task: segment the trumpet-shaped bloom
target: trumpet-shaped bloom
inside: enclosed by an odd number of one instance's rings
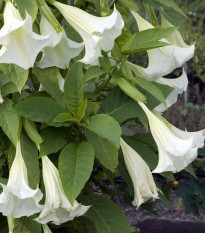
[[[188,86],[188,79],[186,74],[184,70],[181,76],[177,78],[173,79],[161,78],[156,81],[159,82],[159,83],[167,85],[174,88],[174,89],[169,95],[166,100],[167,106],[168,108],[174,104],[175,103],[176,103],[178,96],[178,94],[182,94],[184,90],[185,91],[186,91]],[[166,107],[162,103],[154,109],[160,113],[164,112],[166,109]]]
[[[45,186],[46,193],[46,197],[44,206],[38,218],[36,219],[35,220],[42,224],[45,224],[51,221],[56,225],[59,225],[70,220],[73,220],[75,217],[83,215],[88,210],[90,206],[84,206],[75,201],[73,206],[70,204],[63,190],[61,182],[58,171],[51,161],[49,159],[47,156],[43,156],[45,157],[42,157],[43,169],[43,178]]]
[[[27,12],[25,21],[23,20],[18,11],[12,4],[9,0],[6,4],[4,12],[4,25],[0,31],[0,43],[2,47],[0,51],[0,63],[12,63],[17,65],[25,69],[28,69],[33,66],[35,61],[38,54],[42,49],[50,44],[50,40],[49,36],[41,36],[37,34],[32,31],[32,21],[31,17]]]
[[[124,22],[119,12],[118,12],[115,7],[113,12],[110,16],[104,17],[97,17],[89,14],[78,8],[60,3],[58,2],[54,2],[53,5],[58,8],[66,20],[81,36],[84,42],[85,46],[85,55],[81,62],[87,64],[94,64],[101,55],[101,49],[107,52],[112,49],[114,45],[114,41],[121,33],[122,29],[124,26]]]
[[[44,68],[54,66],[64,69],[69,67],[70,59],[77,56],[83,49],[84,44],[82,43],[77,43],[67,38],[67,37],[64,30],[58,33],[56,31],[53,27],[48,21],[45,16],[42,15],[40,25],[41,34],[45,36],[47,35],[51,35],[51,46],[43,49],[43,55],[41,61],[36,64],[41,68]]]
[[[204,143],[204,131],[194,132],[188,132],[180,130],[171,125],[170,124],[170,128],[157,116],[148,109],[144,103],[139,102],[140,106],[142,107],[146,114],[148,118],[151,132],[158,147],[159,159],[157,167],[154,169],[153,173],[159,173],[167,171],[177,172],[183,169],[194,160],[197,156],[197,149],[203,147]]]
[[[21,153],[21,146],[20,141],[17,141],[16,148],[16,154],[12,166],[10,170],[9,180],[8,181],[7,186],[1,184],[3,191],[0,196],[0,211],[3,215],[8,216],[12,213],[14,218],[19,218],[23,216],[30,216],[41,211],[41,205],[39,205],[39,201],[42,199],[43,195],[39,189],[34,190],[29,187],[28,182],[27,173],[27,169]]]
[[[133,204],[134,205],[138,207],[143,203],[149,199],[152,198],[158,198],[157,188],[153,179],[152,173],[151,172],[148,166],[145,162],[135,150],[133,150],[121,137],[120,142],[120,143],[124,157],[125,163],[133,183],[135,194]]]
[[[147,68],[142,68],[143,73],[151,79],[149,80],[154,80],[166,75],[170,73],[175,69],[182,66],[184,63],[192,58],[194,54],[195,44],[191,46],[186,45],[178,31],[177,31],[173,33],[171,38],[175,38],[174,39],[168,40],[164,38],[165,39],[159,40],[165,42],[173,44],[171,45],[159,48],[153,49],[147,51],[148,53],[149,63]],[[150,23],[142,18],[138,13],[134,12],[132,12],[132,13],[136,20],[139,28],[139,31],[141,31],[149,29],[154,28]]]

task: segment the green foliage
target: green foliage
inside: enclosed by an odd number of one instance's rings
[[[59,171],[62,182],[63,187],[68,199],[73,206],[74,201],[79,194],[82,189],[89,178],[91,174],[93,167],[94,159],[94,155],[95,153],[93,148],[89,143],[85,142],[81,142],[80,144],[71,143],[66,146],[61,152],[59,159]]]

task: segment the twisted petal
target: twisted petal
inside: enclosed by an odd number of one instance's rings
[[[145,162],[136,151],[134,151],[121,137],[120,142],[120,144],[123,152],[125,163],[133,183],[134,187],[135,195],[134,199],[133,204],[134,205],[138,207],[143,203],[149,199],[152,198],[158,198],[157,188],[153,179],[152,173],[151,173],[149,168]]]
[[[41,192],[38,188],[35,190],[31,189],[28,185],[27,173],[27,169],[22,156],[21,152],[21,148],[20,141],[18,141],[16,147],[16,155],[13,163],[11,168],[8,182],[7,186],[1,184],[3,191],[0,196],[0,211],[3,215],[7,216],[13,213],[14,218],[19,218],[23,216],[30,216],[41,211],[41,207],[38,203],[42,198],[43,196]]]
[[[158,147],[159,157],[158,165],[153,172],[155,173],[159,173],[167,171],[177,172],[183,169],[194,160],[197,156],[197,152],[198,148],[202,147],[204,138],[204,131],[201,131],[193,133],[182,131],[178,129],[171,125],[170,128],[161,120],[153,113],[148,109],[144,103],[139,102],[140,106],[142,107],[146,114],[148,118],[151,132]]]
[[[168,108],[173,105],[177,101],[178,97],[178,94],[182,94],[184,90],[185,91],[186,91],[188,86],[188,79],[186,74],[184,70],[181,76],[177,78],[173,79],[161,78],[156,81],[159,82],[159,83],[167,85],[174,88],[174,89],[169,95],[166,100],[167,106]],[[164,112],[166,109],[166,108],[162,103],[154,109],[160,113]]]
[[[147,68],[143,68],[143,70],[144,74],[150,78],[150,80],[154,80],[166,75],[170,73],[175,69],[182,66],[184,63],[192,58],[194,54],[195,44],[191,46],[186,45],[183,40],[179,32],[178,33],[177,31],[173,33],[175,38],[177,39],[173,40],[169,40],[165,39],[159,40],[164,42],[171,43],[172,45],[159,48],[153,49],[146,51],[148,52],[149,64]],[[138,13],[134,12],[132,12],[132,13],[136,20],[140,31],[152,28],[154,28],[151,24],[142,18]]]
[[[28,69],[33,66],[35,61],[38,54],[42,49],[50,44],[50,40],[49,36],[41,36],[37,34],[32,31],[32,20],[30,15],[26,13],[26,18],[24,21],[21,17],[18,11],[12,4],[10,1],[8,1],[5,8],[4,13],[4,20],[5,24],[0,31],[0,44],[3,45],[0,51],[0,63],[12,63],[17,65],[25,69]]]
[[[42,15],[40,24],[41,34],[45,36],[50,35],[51,35],[51,46],[44,49],[43,50],[43,56],[40,62],[36,63],[38,67],[43,68],[55,66],[64,69],[69,67],[70,59],[77,56],[82,50],[84,45],[83,43],[77,43],[67,38],[65,31],[58,33],[56,31],[44,16]]]
[[[35,220],[42,224],[45,224],[51,221],[56,225],[59,225],[70,220],[73,220],[75,217],[83,215],[89,208],[91,206],[84,206],[75,201],[73,206],[70,204],[63,190],[61,182],[58,171],[51,161],[49,159],[46,155],[42,158],[43,168],[43,178],[45,186],[46,194],[46,198],[44,206],[38,218],[36,219]]]
[[[114,45],[114,41],[121,33],[122,29],[124,26],[124,22],[119,12],[118,12],[115,7],[113,12],[110,16],[104,17],[97,17],[89,14],[85,12],[78,8],[63,4],[56,1],[52,4],[58,8],[66,20],[81,36],[84,42],[85,46],[85,50],[86,52],[84,58],[80,61],[86,64],[91,64],[95,62],[101,55],[101,49],[107,52],[112,49]]]

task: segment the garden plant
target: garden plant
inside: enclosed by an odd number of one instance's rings
[[[72,1],[58,0],[0,0],[1,23],[0,36],[0,127],[0,233],[10,232],[47,233],[51,232],[100,233],[125,233],[134,232],[122,210],[112,201],[112,197],[118,197],[139,209],[139,205],[150,210],[150,202],[160,198],[165,205],[169,202],[166,187],[159,181],[163,179],[174,180],[174,173],[187,171],[193,178],[180,186],[180,195],[185,200],[190,212],[196,213],[196,208],[205,206],[204,197],[205,189],[201,181],[194,179],[195,175],[192,163],[198,157],[198,149],[204,146],[205,130],[189,132],[185,129],[179,129],[165,119],[162,114],[176,102],[179,95],[186,91],[188,84],[188,78],[182,66],[194,56],[195,42],[188,44],[184,41],[185,35],[183,20],[186,16],[173,0],[143,0],[138,2],[133,0],[76,0]],[[147,53],[147,66],[143,67],[133,60],[133,56],[142,52]],[[178,78],[167,78],[177,67],[181,70]],[[191,185],[197,195],[197,205],[191,191]],[[131,28],[128,20],[131,16],[134,23]]]

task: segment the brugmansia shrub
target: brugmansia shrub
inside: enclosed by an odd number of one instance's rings
[[[10,1],[1,1],[2,23],[0,34],[1,103],[0,108],[1,144],[0,167],[1,181],[0,205],[2,232],[30,232],[68,232],[129,233],[131,229],[125,216],[118,206],[110,201],[103,193],[128,198],[136,208],[148,200],[160,198],[164,200],[166,196],[152,173],[158,173],[165,177],[173,177],[173,173],[192,168],[190,164],[197,158],[197,151],[204,146],[205,131],[189,132],[178,129],[165,120],[161,114],[176,101],[179,94],[186,90],[188,82],[185,72],[176,79],[163,78],[193,57],[196,44],[188,45],[184,42],[180,29],[183,13],[172,0],[161,1],[157,0],[152,1],[144,0],[144,6],[150,18],[150,23],[141,16],[138,7],[134,1],[82,0],[74,1],[74,7],[65,2],[52,0],[22,0]],[[147,50],[149,62],[146,68],[130,62],[129,55]],[[139,30],[132,35],[125,22],[127,14],[132,14]],[[139,124],[147,129],[147,133],[135,134],[129,129]],[[126,185],[115,184],[115,178],[123,176]],[[161,20],[160,27],[153,8],[160,12]],[[8,227],[3,225],[7,216]],[[110,184],[102,182],[109,179]]]

